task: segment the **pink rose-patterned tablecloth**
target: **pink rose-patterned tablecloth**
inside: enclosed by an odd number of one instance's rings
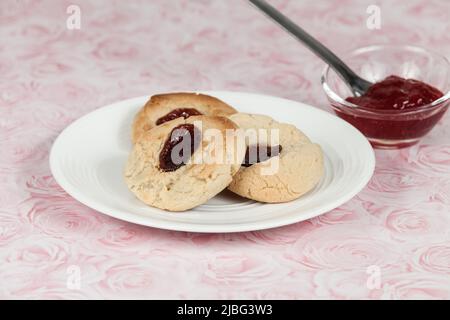
[[[66,194],[56,183],[49,170],[49,150],[57,135],[72,121],[101,106],[121,99],[159,92],[187,89],[248,91],[286,97],[329,110],[318,80],[324,64],[243,0],[141,0],[117,1],[1,0],[0,8],[0,298],[306,298],[355,298],[359,299],[450,298],[450,114],[417,146],[399,151],[376,151],[376,173],[365,189],[348,203],[322,216],[286,227],[257,232],[215,235],[165,231],[126,223],[103,215],[84,206]],[[274,4],[339,53],[364,45],[383,43],[409,43],[431,48],[450,58],[450,2],[446,0],[375,0],[303,1],[273,0]],[[368,6],[375,4],[381,8],[381,29],[367,29]],[[67,29],[68,8],[72,3],[81,9],[81,29]]]

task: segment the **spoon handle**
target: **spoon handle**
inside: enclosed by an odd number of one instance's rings
[[[304,44],[337,72],[350,87],[353,92],[359,95],[364,94],[372,84],[369,82],[361,78],[354,72],[338,57],[331,51],[321,43],[309,34],[287,17],[264,0],[248,0],[254,5],[280,25],[296,38]]]

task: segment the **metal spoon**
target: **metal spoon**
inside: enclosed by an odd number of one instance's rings
[[[331,51],[287,17],[264,0],[248,0],[254,5],[272,19],[279,24],[286,30],[305,45],[324,61],[329,64],[349,87],[355,96],[359,96],[364,94],[372,84],[372,83],[360,77],[353,71],[339,58]]]

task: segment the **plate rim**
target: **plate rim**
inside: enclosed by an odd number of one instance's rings
[[[217,225],[200,223],[196,224],[185,222],[160,221],[149,216],[144,216],[128,213],[123,213],[118,210],[103,205],[103,203],[92,198],[88,199],[84,194],[74,187],[64,178],[64,174],[60,170],[56,163],[56,151],[61,140],[80,122],[96,113],[117,107],[117,105],[132,104],[139,102],[148,100],[150,95],[141,96],[117,101],[100,107],[86,114],[75,120],[62,130],[54,141],[49,154],[49,158],[50,170],[55,180],[64,190],[67,194],[84,205],[100,213],[116,219],[144,226],[173,231],[204,233],[229,233],[258,231],[276,228],[308,220],[328,212],[346,203],[356,196],[368,183],[374,174],[376,162],[375,152],[366,137],[356,128],[342,119],[326,111],[302,102],[264,94],[248,92],[219,90],[217,91],[186,91],[206,94],[211,95],[220,95],[237,94],[262,98],[278,99],[285,102],[301,104],[303,108],[314,109],[314,111],[338,121],[351,130],[360,138],[365,145],[367,153],[370,163],[366,163],[368,166],[363,177],[362,177],[357,185],[353,186],[352,191],[341,197],[337,198],[318,208],[310,209],[307,214],[303,213],[301,217],[295,214],[277,218],[276,220],[262,220],[240,224],[227,224]]]

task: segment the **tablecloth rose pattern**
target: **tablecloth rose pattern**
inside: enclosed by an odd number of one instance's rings
[[[110,1],[2,0],[0,4],[0,241],[0,298],[245,298],[268,299],[294,298],[393,299],[416,298],[450,298],[450,124],[449,113],[419,145],[399,151],[376,151],[377,165],[374,177],[362,192],[346,204],[324,215],[301,223],[266,231],[214,235],[165,231],[135,225],[113,219],[87,208],[66,194],[51,176],[48,162],[49,150],[57,135],[75,119],[103,105],[121,99],[166,91],[187,90],[230,90],[265,93],[301,101],[329,110],[319,83],[323,63],[243,0],[219,1],[190,0]],[[370,30],[366,25],[368,7],[374,1],[358,0],[326,1],[301,1],[273,0],[274,4],[340,54],[363,45],[386,43],[409,43],[430,48],[450,57],[450,2],[445,0],[375,1],[381,10],[381,29]],[[68,5],[80,7],[81,29],[70,30],[66,27]]]

